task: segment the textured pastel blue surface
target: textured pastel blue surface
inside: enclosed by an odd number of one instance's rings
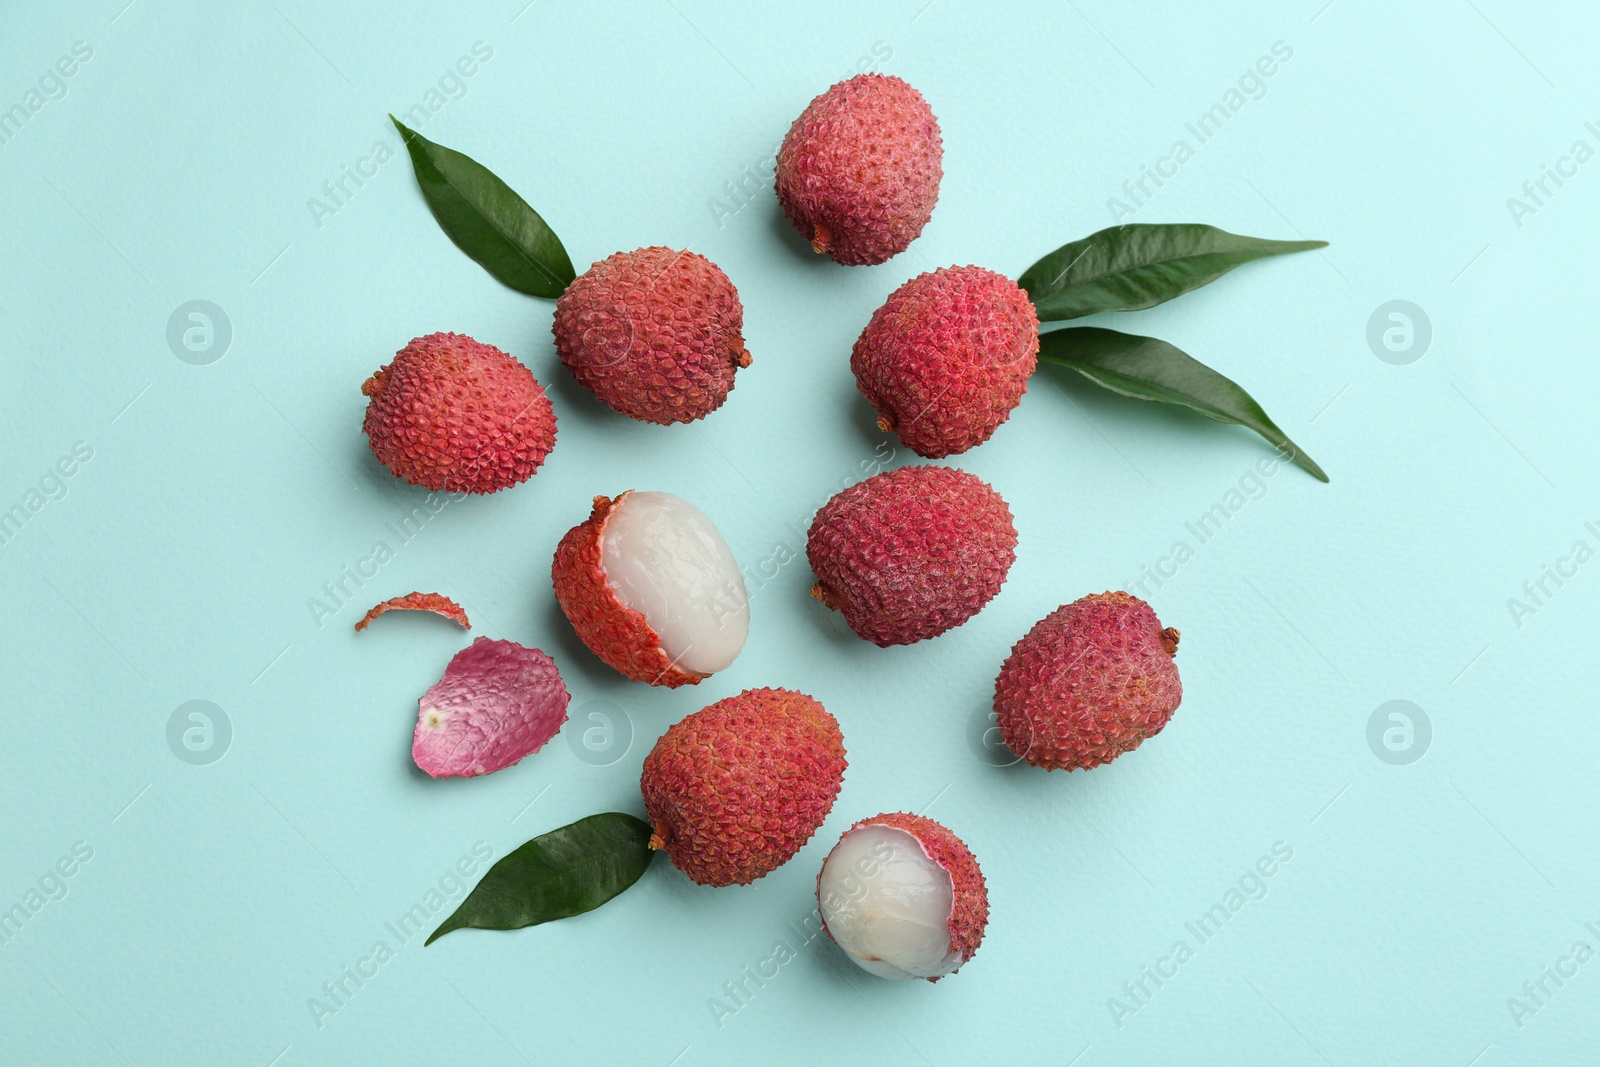
[[[679,1063],[1556,1064],[1591,1063],[1600,989],[1600,864],[1594,849],[1597,672],[1588,626],[1600,586],[1594,237],[1600,189],[1592,14],[1573,2],[1530,10],[1505,0],[1004,6],[957,0],[761,7],[717,0],[585,5],[499,0],[354,11],[304,0],[102,0],[0,14],[0,110],[6,261],[0,296],[0,508],[23,508],[3,532],[4,842],[0,852],[0,936],[0,1059],[9,1064]],[[1002,595],[968,625],[919,646],[882,650],[857,640],[808,598],[802,529],[832,490],[910,455],[877,432],[848,372],[848,347],[874,308],[910,275],[968,261],[1017,274],[1042,253],[1121,217],[1332,241],[1328,250],[1254,264],[1183,300],[1102,324],[1163,337],[1240,381],[1333,478],[1256,468],[1272,451],[1246,430],[1113,396],[1047,368],[993,441],[955,461],[992,482],[1014,507],[1022,545]],[[638,766],[665,726],[713,698],[766,683],[811,691],[841,719],[852,765],[832,817],[792,863],[748,888],[701,889],[659,860],[632,892],[581,918],[510,934],[463,931],[424,949],[401,916],[440,917],[489,857],[595,810],[639,811]],[[560,370],[549,338],[550,305],[504,289],[449,244],[427,212],[386,115],[421,105],[421,131],[495,168],[553,223],[579,266],[654,242],[704,252],[740,287],[754,361],[723,410],[693,427],[645,427],[603,410]],[[622,681],[581,648],[552,602],[549,555],[596,492],[673,490],[713,515],[751,576],[753,632],[734,667],[697,688],[658,692]],[[1165,624],[1181,628],[1185,701],[1165,733],[1112,766],[1067,776],[1002,766],[980,743],[993,676],[1014,639],[1061,601],[1140,582]],[[924,92],[943,124],[946,175],[932,223],[908,252],[879,267],[845,269],[808,253],[780,217],[763,171],[792,117],[829,83],[868,67],[903,76]],[[553,391],[561,437],[545,469],[513,492],[439,505],[378,469],[360,432],[360,382],[414,334],[461,330],[517,354]],[[805,927],[820,859],[852,820],[886,809],[925,810],[966,837],[989,879],[993,919],[974,962],[939,985],[873,980]],[[549,650],[573,691],[574,722],[536,757],[482,780],[432,782],[409,764],[416,699],[469,637],[436,617],[389,615],[360,636],[350,626],[371,603],[416,588],[457,596],[483,633]],[[216,304],[232,331],[221,359],[202,322],[168,318],[193,299]]]

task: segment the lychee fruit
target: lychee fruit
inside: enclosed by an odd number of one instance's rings
[[[455,333],[437,333],[414,339],[360,387],[370,399],[363,424],[375,457],[404,481],[436,491],[491,493],[523,482],[533,475],[555,444],[556,417],[550,401],[528,367],[498,348]]]
[[[816,251],[847,265],[879,264],[902,251],[921,233],[936,204],[941,176],[942,143],[937,120],[922,95],[899,77],[864,73],[837,84],[812,100],[792,125],[781,146],[775,168],[775,190],[785,216]]]
[[[557,301],[552,328],[558,355],[580,384],[613,409],[632,418],[663,425],[699,420],[722,405],[734,384],[735,371],[751,363],[742,335],[742,307],[736,288],[717,266],[699,254],[659,246],[611,255],[574,280]]]
[[[824,861],[817,883],[819,910],[827,933],[858,966],[881,978],[935,980],[955,972],[973,956],[982,940],[988,917],[987,887],[975,857],[962,840],[937,821],[907,813],[886,813],[858,822],[846,832]]]
[[[1164,729],[1181,700],[1182,688],[1174,658],[1180,635],[1177,629],[1163,628],[1148,603],[1124,591],[1091,595],[1059,608],[1036,624],[1012,649],[997,678],[994,703],[997,725],[1007,746],[1030,764],[1052,770],[1090,768],[1107,763]]]
[[[698,884],[717,886],[749,883],[788,862],[825,820],[841,787],[847,760],[837,720],[810,696],[786,689],[758,688],[726,698],[682,719],[663,734],[644,761],[641,785],[647,817],[653,830],[650,847],[665,850],[674,864]]]
[[[827,606],[839,610],[854,633],[881,646],[905,644],[933,637],[967,621],[997,594],[1013,562],[1018,538],[1007,503],[986,482],[960,469],[917,465],[881,473],[837,493],[816,515],[808,532],[807,557],[818,579],[811,593]]]
[[[1029,296],[1008,277],[976,266],[942,268],[913,278],[896,289],[872,317],[853,347],[851,365],[859,388],[878,413],[878,425],[923,457],[936,458],[959,453],[987,440],[1018,403],[1037,364],[1039,319]]]
[[[749,623],[748,597],[741,570],[714,523],[694,505],[670,493],[628,491],[613,499],[597,496],[589,519],[569,530],[557,546],[552,571],[556,599],[580,638],[603,661],[632,680],[671,687],[696,683],[731,664],[747,639]]]

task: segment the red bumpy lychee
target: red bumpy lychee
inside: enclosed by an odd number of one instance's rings
[[[360,387],[370,399],[363,424],[375,457],[404,481],[438,491],[492,493],[531,478],[553,447],[557,423],[552,405],[532,373],[518,360],[497,348],[454,333],[437,333],[415,339]]]
[[[942,268],[912,279],[896,289],[872,317],[853,347],[851,365],[859,388],[879,414],[878,424],[920,455],[935,458],[960,453],[988,439],[1018,403],[1036,366],[1039,345],[1037,312],[1025,292],[1007,277],[976,266]]]
[[[610,255],[575,280],[558,299],[552,327],[558,355],[580,384],[617,412],[633,418],[662,425],[699,420],[722,405],[733,386],[736,371],[752,362],[742,336],[742,305],[734,285],[716,265],[698,254],[658,246]]]
[[[784,214],[815,250],[845,265],[879,264],[905,249],[922,231],[936,204],[941,176],[942,145],[938,123],[922,94],[898,77],[865,73],[839,83],[814,99],[793,123],[776,158],[775,189]]]
[[[1090,768],[1109,762],[1164,729],[1182,699],[1182,687],[1174,660],[1180,631],[1162,627],[1148,603],[1123,591],[1090,595],[1059,608],[1039,622],[1014,647],[997,678],[994,702],[998,728],[1007,746],[1030,764],[1052,770]]]
[[[836,494],[815,516],[808,535],[807,557],[818,579],[812,594],[829,607],[838,609],[854,633],[881,646],[905,644],[933,637],[967,621],[997,594],[1014,560],[1017,536],[1008,505],[986,482],[960,469],[919,465],[881,473]]]
[[[674,864],[698,884],[717,886],[751,883],[786,862],[804,845],[825,820],[841,787],[847,762],[837,720],[810,696],[786,689],[750,689],[689,715],[665,732],[644,761],[641,783],[645,809],[652,828],[651,847],[665,850]]]

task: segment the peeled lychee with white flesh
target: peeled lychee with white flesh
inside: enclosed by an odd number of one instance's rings
[[[785,216],[815,250],[845,265],[878,264],[904,250],[922,231],[935,207],[942,175],[942,144],[938,122],[921,93],[900,78],[878,74],[862,74],[837,84],[812,100],[792,125],[781,146],[775,166],[775,190]]]
[[[937,458],[960,453],[987,440],[1018,404],[1036,367],[1039,344],[1037,311],[1026,293],[1010,278],[976,266],[941,268],[912,279],[896,289],[872,317],[853,347],[851,364],[859,389],[878,412],[878,425],[923,457]]]
[[[362,385],[361,392],[370,398],[363,424],[375,457],[404,481],[436,491],[491,493],[525,481],[534,474],[554,445],[557,419],[550,401],[530,370],[518,360],[497,348],[455,333],[437,333],[414,339]]]
[[[552,571],[556,599],[583,642],[603,661],[632,680],[671,687],[696,683],[731,664],[745,643],[749,626],[748,597],[742,573],[731,551],[710,518],[689,502],[670,493],[628,491],[613,499],[596,496],[591,516],[563,536],[555,555]]]
[[[998,593],[1015,558],[1017,535],[1008,505],[987,483],[963,470],[937,466],[917,466],[883,472],[839,492],[816,514],[808,534],[807,557],[818,579],[812,594],[828,607],[838,609],[854,633],[883,647],[931,638],[967,621]]]
[[[859,822],[845,833],[823,863],[816,890],[824,928],[856,964],[879,978],[936,980],[957,970],[978,950],[988,918],[987,888],[974,855],[954,833],[931,819],[906,813],[887,813]]]
[[[1006,745],[1029,764],[1048,769],[1085,770],[1108,762],[1164,729],[1181,701],[1182,688],[1174,657],[1179,643],[1179,630],[1163,627],[1148,604],[1124,591],[1090,595],[1056,610],[1036,624],[1014,647],[997,677],[994,704],[998,729]]]
[[[821,826],[841,788],[846,762],[841,732],[835,717],[813,698],[790,689],[749,689],[685,717],[662,735],[644,762],[640,787],[652,832],[650,847],[665,850],[674,864],[698,884],[716,886],[751,883],[789,860]]]
[[[742,305],[735,287],[722,270],[703,256],[660,246],[616,253],[599,262],[570,284],[557,301],[552,327],[558,356],[580,384],[617,412],[649,423],[670,424],[699,420],[722,405],[733,387],[736,371],[752,362],[743,340]]]

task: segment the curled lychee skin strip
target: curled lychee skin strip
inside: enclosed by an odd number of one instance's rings
[[[453,657],[442,678],[421,697],[412,753],[417,766],[432,777],[469,776],[488,774],[513,764],[542,747],[566,722],[569,693],[552,658],[543,652],[512,642],[481,637]]]
[[[353,628],[357,631],[362,631],[381,615],[391,610],[430,611],[456,622],[464,629],[471,630],[471,624],[464,610],[453,600],[441,594],[413,592],[389,599],[373,607]]]

